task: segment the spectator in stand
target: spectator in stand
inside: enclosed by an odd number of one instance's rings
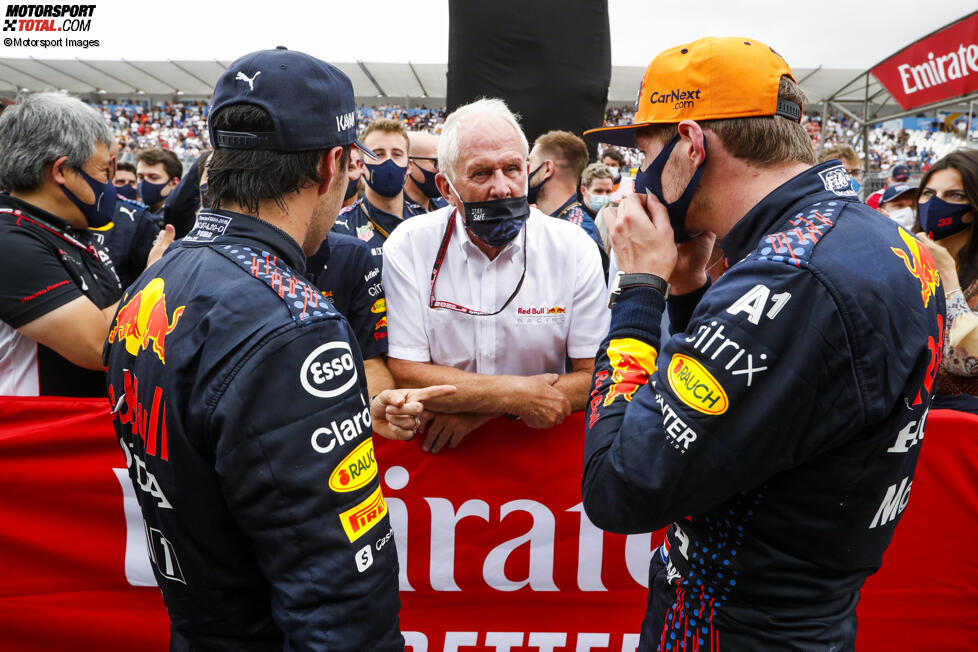
[[[341,211],[333,229],[339,233],[354,236],[367,243],[378,266],[382,266],[383,256],[383,244],[394,229],[406,219],[424,213],[424,209],[405,198],[404,185],[409,162],[410,146],[407,131],[402,123],[391,119],[382,118],[371,123],[362,134],[361,139],[378,157],[373,161],[364,161],[366,168],[363,178],[367,186],[363,198]]]
[[[900,185],[905,185],[909,181],[910,175],[910,171],[908,167],[904,165],[897,165],[892,168],[890,177],[891,181],[891,186]],[[876,191],[867,197],[866,204],[873,208],[879,210],[885,188]]]
[[[602,151],[601,162],[605,165],[612,171],[613,175],[612,201],[619,201],[633,191],[633,184],[632,179],[624,174],[625,170],[629,167],[624,156],[620,150],[612,147],[607,147]]]
[[[944,355],[936,383],[934,407],[956,409],[978,414],[978,231],[975,220],[978,215],[978,150],[959,150],[936,162],[922,179],[917,204],[921,232],[917,235],[933,256],[942,280],[947,303],[947,318],[945,330]]]
[[[0,369],[0,395],[105,396],[106,385],[101,354],[122,289],[107,252],[97,244],[88,229],[109,224],[115,211],[116,195],[111,167],[112,133],[101,115],[75,98],[58,93],[42,93],[23,96],[0,115],[0,184],[11,192],[0,196]],[[150,260],[157,258],[163,249],[156,248]]]
[[[120,162],[116,166],[116,171],[113,179],[113,183],[119,196],[134,200],[138,200],[137,178],[137,170],[136,166],[130,163]]]
[[[451,206],[408,220],[385,243],[384,283],[388,303],[390,368],[400,387],[417,387],[438,379],[456,384],[458,400],[440,399],[427,403],[433,416],[422,448],[433,453],[458,445],[469,432],[493,417],[512,414],[535,428],[550,428],[586,404],[594,353],[607,328],[606,290],[598,251],[583,230],[530,207],[526,197],[528,143],[517,121],[501,99],[483,99],[457,109],[447,118],[439,145],[439,188]]]
[[[139,151],[137,162],[137,175],[139,182],[139,194],[142,202],[146,204],[151,212],[157,215],[161,214],[166,197],[176,188],[182,176],[183,168],[177,156],[171,151],[158,148]]]
[[[437,155],[438,137],[429,133],[413,131],[408,133],[411,151],[409,168],[405,185],[405,192],[409,199],[429,212],[447,206],[447,201],[442,197],[435,181],[438,170],[437,163]]]
[[[917,189],[912,187],[905,183],[900,183],[886,187],[882,193],[878,210],[889,217],[905,229],[912,232],[916,220],[914,205],[916,201]]]
[[[538,137],[529,154],[528,201],[547,215],[581,226],[602,250],[602,245],[591,215],[578,199],[578,193],[581,177],[589,157],[587,147],[582,139],[568,131],[550,131]]]
[[[610,252],[610,241],[607,236],[607,229],[603,219],[598,222],[601,217],[600,211],[611,199],[613,192],[614,180],[612,170],[602,163],[592,163],[586,167],[581,177],[581,195],[590,213],[595,216],[595,226],[603,250],[606,254]]]

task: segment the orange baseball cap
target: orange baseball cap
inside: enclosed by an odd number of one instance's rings
[[[774,49],[755,39],[732,37],[705,37],[688,44],[677,46],[660,53],[648,66],[639,89],[633,124],[593,129],[583,133],[586,139],[627,147],[634,147],[634,131],[644,126],[654,124],[675,124],[687,119],[704,120],[780,115],[800,122],[803,108],[795,103],[777,99],[781,75],[787,75],[794,80],[790,67]]]

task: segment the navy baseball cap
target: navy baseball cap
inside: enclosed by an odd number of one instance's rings
[[[884,189],[879,204],[882,205],[908,193],[916,193],[917,189],[906,184],[901,183],[889,186]]]
[[[894,180],[904,182],[909,180],[910,174],[910,169],[905,165],[896,165],[892,171],[891,176]]]
[[[215,148],[295,152],[325,149],[353,144],[370,158],[376,158],[375,154],[357,139],[357,112],[352,83],[346,74],[330,64],[306,54],[280,46],[276,49],[253,52],[234,61],[219,78],[215,88],[210,115],[225,106],[236,104],[250,104],[266,109],[274,125],[274,132],[244,132],[215,130],[212,121],[208,127],[211,141]]]

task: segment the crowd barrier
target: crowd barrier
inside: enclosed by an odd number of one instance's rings
[[[422,453],[419,441],[407,443],[376,440],[382,485],[396,537],[401,566],[402,628],[412,652],[491,650],[634,651],[645,606],[648,559],[663,533],[623,536],[603,533],[591,524],[581,510],[580,489],[584,416],[578,412],[550,432],[527,429],[522,423],[503,420],[472,433],[459,448],[436,455]],[[168,618],[148,564],[146,537],[123,453],[112,431],[106,401],[51,398],[0,398],[0,647],[4,650],[167,650]],[[884,561],[884,569],[866,584],[859,609],[861,650],[975,649],[978,633],[978,417],[932,411],[910,503]],[[386,545],[381,532],[373,545]]]

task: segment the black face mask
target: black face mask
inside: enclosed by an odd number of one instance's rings
[[[419,182],[411,174],[411,178],[424,195],[430,199],[441,197],[441,194],[437,187],[435,180],[437,173],[426,170],[417,165],[415,166],[422,174],[424,179],[423,182]]]
[[[348,200],[357,194],[359,187],[360,178],[359,177],[355,179],[349,180],[347,189],[346,189],[344,197],[344,201]]]
[[[464,202],[450,180],[447,181],[464,208],[463,223],[477,237],[489,246],[498,247],[508,244],[519,234],[530,214],[530,208],[526,196],[504,198],[479,202]]]
[[[645,170],[637,173],[635,179],[635,190],[640,193],[650,191],[666,207],[674,233],[674,242],[679,243],[687,241],[699,233],[690,234],[685,230],[686,213],[698,186],[706,161],[699,166],[682,194],[675,202],[667,203],[664,198],[662,188],[662,176],[664,168],[672,151],[678,143],[680,138],[678,133],[663,149]]]
[[[545,165],[545,162],[529,173],[528,178],[528,184],[527,201],[531,204],[537,203],[538,196],[541,189],[551,177],[549,177],[535,186],[531,184],[532,177]]]

